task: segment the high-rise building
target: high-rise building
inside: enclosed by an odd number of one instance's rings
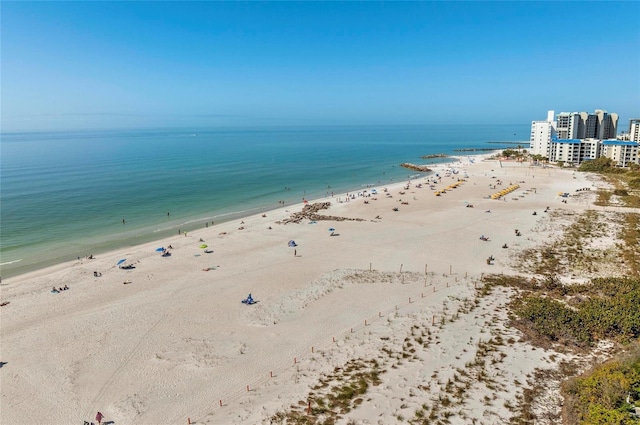
[[[551,141],[556,138],[554,116],[554,111],[550,110],[545,121],[533,121],[531,126],[530,145],[531,153],[535,155],[540,155],[549,159]]]
[[[574,113],[565,112],[557,114],[556,119],[557,124],[556,127],[556,132],[558,139],[575,139],[579,138],[579,126],[581,118],[579,113],[573,112]]]
[[[640,119],[631,119],[629,125],[629,136],[628,140],[630,141],[634,141],[640,143]]]
[[[598,129],[596,138],[601,140],[610,139],[615,139],[617,134],[617,129],[618,115],[614,113],[609,114],[605,111],[601,110],[596,110],[595,113],[598,118]]]
[[[616,137],[617,127],[618,115],[614,113],[610,114],[603,110],[597,110],[593,113],[581,112],[563,112],[558,114],[556,118],[557,124],[555,131],[558,139],[611,139]]]

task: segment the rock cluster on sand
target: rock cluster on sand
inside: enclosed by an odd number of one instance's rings
[[[320,215],[317,211],[327,209],[331,206],[331,202],[321,202],[323,203],[306,204],[303,208],[301,212],[294,213],[287,219],[277,222],[278,224],[299,223],[304,220],[319,221],[323,220],[340,221],[364,221],[364,219],[358,218],[351,218],[332,216]]]
[[[403,163],[399,166],[416,171],[423,172],[428,172],[432,171],[430,168],[425,165],[420,165],[409,163]]]

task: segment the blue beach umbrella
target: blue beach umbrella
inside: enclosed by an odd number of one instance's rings
[[[126,261],[126,259],[120,259],[117,263],[117,265],[120,265]]]
[[[160,252],[165,251],[165,248],[164,247],[160,247],[155,249],[156,252]]]
[[[294,240],[290,240],[288,244],[289,247],[296,247],[297,245],[295,241]]]
[[[333,232],[335,232],[336,229],[332,227],[328,229],[328,231]]]

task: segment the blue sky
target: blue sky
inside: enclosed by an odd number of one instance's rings
[[[519,124],[546,118],[546,111],[591,111],[602,108],[620,115],[619,129],[625,129],[630,118],[640,117],[640,29],[636,22],[640,12],[640,2],[179,2],[1,2],[1,104],[2,131],[102,128],[368,124]]]

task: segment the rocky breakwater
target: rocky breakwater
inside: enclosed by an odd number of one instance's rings
[[[358,218],[350,218],[317,214],[319,211],[328,209],[331,205],[329,201],[320,203],[308,204],[304,206],[301,212],[294,213],[287,219],[277,222],[278,224],[297,223],[308,220],[313,221],[329,220],[334,221],[365,221],[364,219]]]
[[[425,165],[420,165],[409,163],[403,163],[399,165],[401,166],[408,169],[420,172],[428,172],[433,171]]]

